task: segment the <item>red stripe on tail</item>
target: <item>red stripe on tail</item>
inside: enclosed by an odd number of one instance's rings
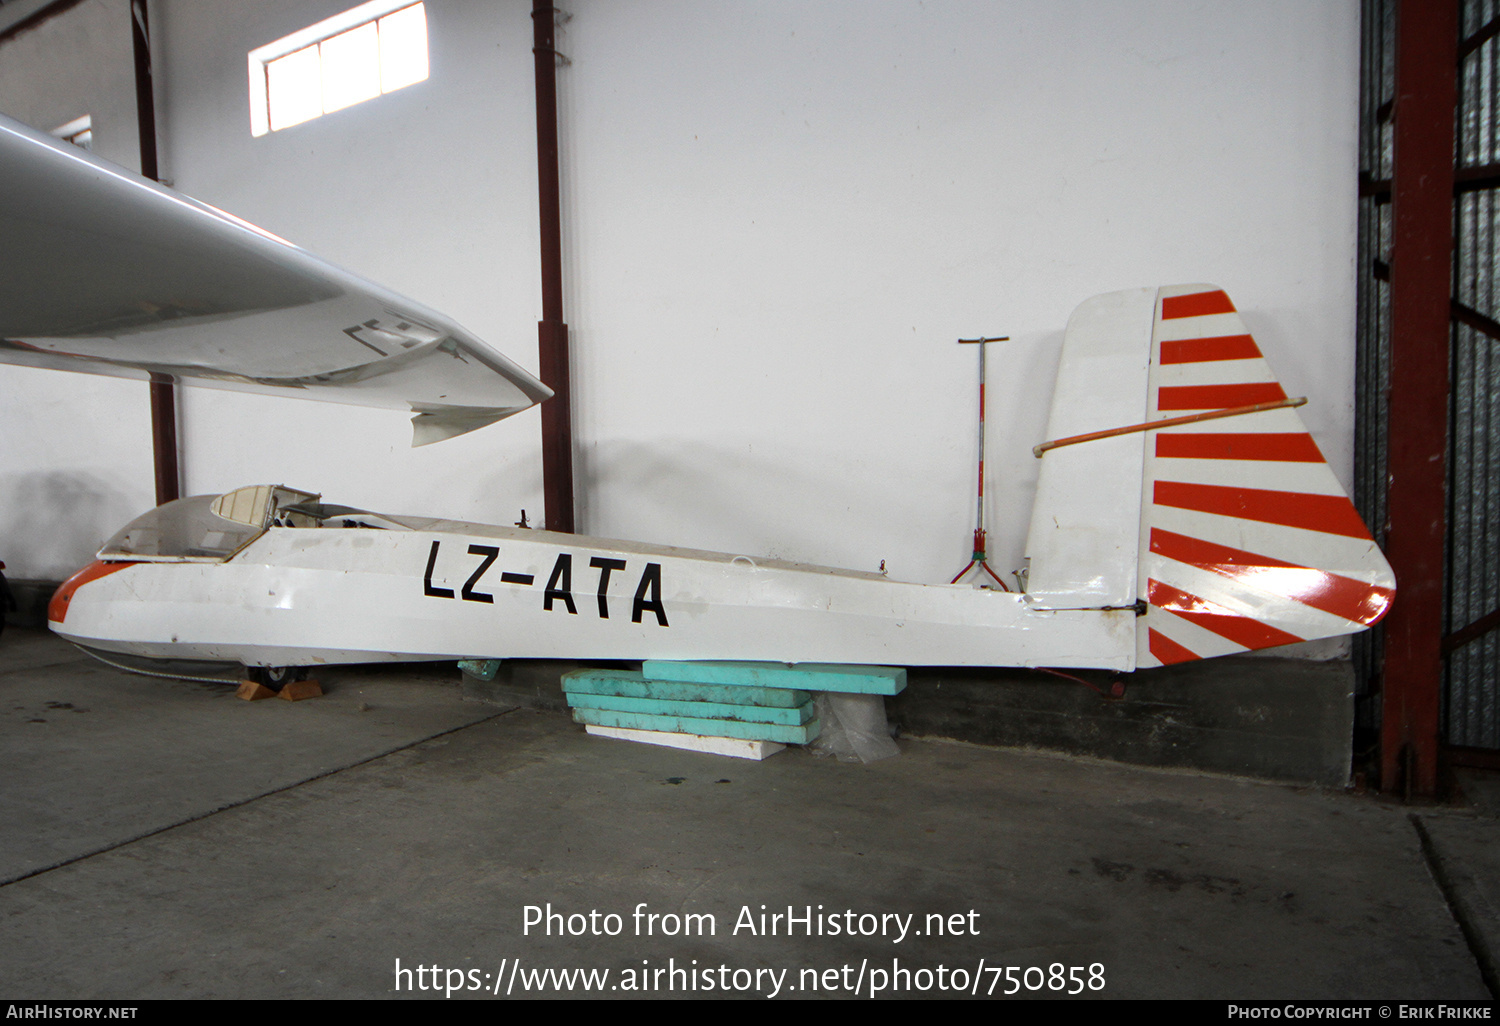
[[[1197,660],[1203,658],[1154,629],[1148,629],[1148,647],[1151,655],[1165,665]]]
[[[1259,649],[1298,642],[1304,639],[1248,617],[1223,611],[1222,607],[1153,579],[1148,579],[1148,597],[1151,605],[1171,612],[1248,649]]]
[[[1156,481],[1152,501],[1160,505],[1369,540],[1370,536],[1358,514],[1346,497],[1166,481]]]
[[[1323,463],[1322,455],[1309,433],[1164,433],[1157,435],[1155,453],[1157,457],[1178,458],[1248,460]]]
[[[1158,393],[1158,409],[1162,411],[1179,410],[1224,409],[1283,400],[1288,398],[1281,386],[1274,382],[1187,386],[1162,386]]]
[[[1162,319],[1173,319],[1235,312],[1235,307],[1225,292],[1221,290],[1166,298],[1162,300]]]
[[[1342,576],[1162,530],[1152,527],[1149,550],[1162,556],[1207,570],[1262,591],[1283,596],[1339,617],[1367,625],[1377,622],[1390,607],[1394,591]]]
[[[1250,334],[1213,337],[1161,342],[1160,364],[1175,364],[1258,358],[1263,356]]]

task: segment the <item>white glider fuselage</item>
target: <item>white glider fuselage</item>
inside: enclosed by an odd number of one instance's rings
[[[1021,595],[961,586],[894,582],[878,574],[542,531],[410,518],[385,518],[389,528],[271,527],[225,562],[96,563],[53,606],[53,631],[87,648],[154,658],[194,658],[270,666],[467,658],[730,659],[909,665],[1070,666],[1130,670],[1135,656],[1135,609],[1038,611]]]

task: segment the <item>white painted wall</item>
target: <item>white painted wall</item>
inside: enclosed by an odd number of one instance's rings
[[[103,540],[154,501],[149,399],[147,384],[52,371],[0,365],[0,558],[9,577],[61,580],[91,558]],[[85,114],[93,116],[93,153],[135,171],[140,170],[129,0],[91,0],[0,45],[0,112],[48,132]],[[28,259],[26,254],[6,250],[0,238],[0,274],[7,262]]]
[[[1202,280],[1226,286],[1291,394],[1312,397],[1304,415],[1346,484],[1351,474],[1358,5],[1349,0],[1201,4],[1195,0],[712,0],[575,0],[558,42],[573,64],[561,70],[568,316],[573,336],[581,531],[889,570],[902,580],[943,581],[968,560],[973,511],[975,351],[953,340],[982,333],[1016,337],[991,355],[990,518],[996,564],[1012,568],[1020,558],[1060,333],[1073,306],[1094,292]],[[346,0],[246,4],[229,0],[157,0],[163,172],[182,189],[445,311],[534,371],[538,306],[530,3],[428,0],[432,76],[429,82],[257,140],[249,137],[245,52],[346,7]],[[323,490],[333,502],[506,523],[540,509],[539,419],[534,412],[443,445],[409,451],[406,419],[392,413],[190,390],[183,402],[187,490],[212,491],[264,479]]]
[[[528,2],[428,3],[431,78],[426,82],[258,139],[249,134],[246,53],[353,5],[343,0],[272,4],[219,0],[172,0],[155,5],[165,73],[158,89],[163,110],[165,171],[179,189],[253,222],[344,266],[443,311],[535,373],[539,298],[534,95]],[[541,512],[540,425],[536,410],[441,445],[412,450],[409,417],[387,411],[187,389],[182,402],[186,492],[218,492],[256,481],[275,481],[322,492],[332,501],[381,510],[509,523]]]
[[[1072,307],[1091,293],[1200,279],[1228,287],[1294,394],[1316,397],[1309,420],[1348,480],[1352,390],[1357,14],[1355,3],[1084,2],[758,3],[583,4],[567,32],[572,248],[575,264],[580,419],[590,528],[874,568],[882,558],[903,579],[938,581],[967,561],[972,520],[976,355],[954,339],[1007,333],[1017,340],[991,353],[992,552],[1002,568],[1017,566],[1037,469],[1028,449],[1041,438],[1061,330]]]

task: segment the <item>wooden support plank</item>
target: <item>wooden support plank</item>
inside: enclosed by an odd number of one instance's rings
[[[318,681],[310,680],[292,681],[284,685],[277,695],[280,699],[288,701],[299,701],[322,696],[323,692]]]
[[[700,684],[672,681],[647,680],[640,671],[592,670],[576,670],[562,676],[562,685],[564,692],[623,696],[676,701],[709,702],[782,708],[795,708],[813,700],[813,695],[807,691],[778,688]]]
[[[588,725],[585,730],[592,735],[600,736],[692,751],[760,761],[784,749],[785,745],[772,742],[655,731]]]
[[[791,726],[671,716],[663,716],[607,710],[576,708],[572,711],[575,722],[588,725],[606,726],[757,740],[769,740],[784,743],[806,744],[818,736],[821,725],[817,718],[802,726]]]
[[[569,706],[575,708],[603,709],[675,717],[685,717],[697,719],[780,724],[799,727],[814,718],[814,704],[811,700],[795,708],[782,708],[700,701],[678,701],[611,695],[601,695],[575,692],[568,695]]]
[[[647,679],[731,685],[798,689],[812,692],[825,691],[876,694],[892,696],[901,692],[906,686],[906,668],[836,664],[723,661],[684,661],[646,660],[643,671]]]

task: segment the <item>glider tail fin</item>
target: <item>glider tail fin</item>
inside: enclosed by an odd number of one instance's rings
[[[1097,297],[1084,304],[1069,325],[1052,417],[1059,420],[1059,402],[1076,405],[1049,429],[1049,439],[1071,444],[1038,447],[1044,459],[1028,552],[1033,558],[1033,580],[1052,591],[1035,596],[1047,608],[1066,608],[1060,588],[1089,589],[1088,575],[1068,553],[1072,539],[1055,513],[1089,492],[1106,496],[1088,477],[1112,458],[1126,465],[1139,483],[1139,501],[1103,517],[1116,557],[1102,564],[1110,605],[1122,605],[1125,577],[1133,575],[1131,597],[1145,613],[1137,618],[1137,666],[1150,667],[1354,633],[1381,619],[1396,591],[1392,571],[1295,409],[1302,401],[1286,395],[1225,292],[1211,285],[1184,285]],[[1113,426],[1077,414],[1078,393],[1120,391],[1126,384],[1145,387],[1139,417],[1119,420],[1128,411],[1111,407]],[[1121,365],[1130,349],[1137,354],[1126,379],[1099,375],[1100,352],[1114,352]],[[1074,322],[1089,310],[1101,325],[1075,342]],[[1128,556],[1123,545],[1133,518],[1136,531]],[[1095,433],[1087,442],[1067,437]],[[1136,428],[1113,436],[1111,428]],[[1122,407],[1118,397],[1102,405]]]

